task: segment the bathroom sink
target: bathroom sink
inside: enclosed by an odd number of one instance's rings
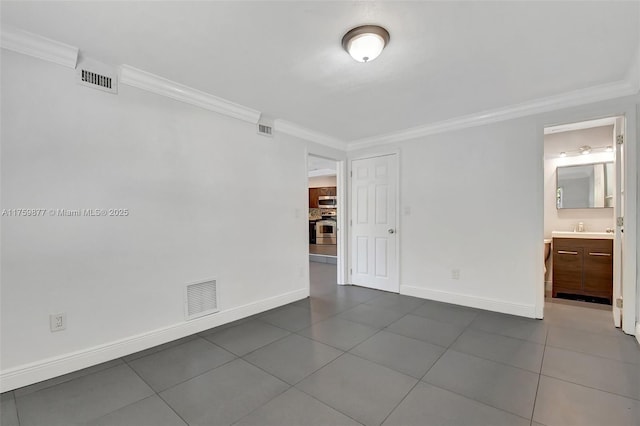
[[[587,239],[585,238],[592,239],[615,239],[615,233],[599,232],[582,232],[560,231],[552,231],[552,237],[559,238],[580,238]]]

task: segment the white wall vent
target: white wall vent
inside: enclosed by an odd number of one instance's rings
[[[258,134],[265,135],[263,136],[268,136],[272,137],[273,136],[272,127],[264,124],[258,124]]]
[[[76,69],[76,80],[78,84],[104,91],[111,93],[117,93],[117,73],[113,68],[94,60],[87,58],[82,58]]]
[[[218,312],[217,295],[217,287],[216,280],[211,280],[209,281],[191,284],[186,286],[185,297],[185,315],[187,320]]]
[[[264,114],[261,114],[257,122],[258,130],[257,134],[269,137],[273,137],[273,130],[274,120],[270,117]]]

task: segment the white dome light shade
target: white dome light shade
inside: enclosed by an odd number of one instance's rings
[[[378,57],[388,42],[390,37],[388,32],[383,27],[368,25],[355,28],[351,30],[343,37],[342,44],[344,48],[350,55],[354,59],[359,62],[369,62]]]
[[[367,62],[373,60],[379,56],[383,49],[385,44],[383,38],[376,34],[363,34],[353,38],[348,42],[347,51],[357,62]]]

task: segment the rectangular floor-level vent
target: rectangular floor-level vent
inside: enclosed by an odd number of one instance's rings
[[[217,285],[215,280],[211,280],[209,281],[192,284],[186,286],[185,306],[185,314],[187,320],[218,312],[217,299]]]
[[[112,75],[105,73],[99,73],[83,68],[78,68],[77,73],[77,83],[83,85],[111,93],[117,93],[117,79],[115,73]]]

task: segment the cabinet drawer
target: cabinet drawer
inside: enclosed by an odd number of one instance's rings
[[[613,240],[597,239],[560,238],[553,238],[553,244],[554,250],[556,249],[571,250],[577,248],[582,248],[593,251],[598,251],[608,253],[613,253]]]

